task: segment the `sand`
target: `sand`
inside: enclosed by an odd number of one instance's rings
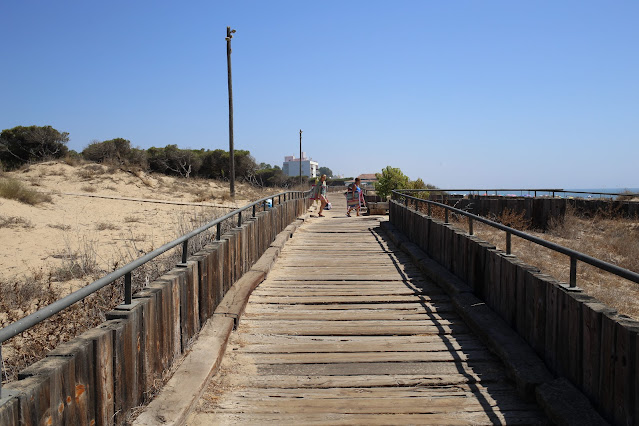
[[[31,205],[0,197],[0,279],[4,282],[37,278],[54,281],[63,288],[77,288],[186,233],[235,208],[267,195],[270,191],[259,191],[246,184],[236,184],[236,202],[230,200],[228,183],[201,179],[184,179],[111,168],[93,163],[73,166],[60,162],[47,162],[4,174],[0,178],[18,179],[27,187],[50,196],[52,201]],[[92,276],[77,280],[62,279],[72,261],[81,264],[95,263],[97,270]],[[276,189],[269,193],[281,192]]]

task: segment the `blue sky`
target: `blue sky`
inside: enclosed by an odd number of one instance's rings
[[[69,148],[80,151],[92,141],[123,137],[142,148],[175,144],[183,148],[228,149],[228,102],[225,34],[227,25],[237,30],[232,42],[235,148],[249,150],[258,162],[282,165],[284,155],[299,155],[299,129],[303,130],[303,151],[322,165],[347,176],[378,172],[387,165],[400,168],[407,175],[444,188],[596,188],[639,187],[637,168],[639,150],[639,1],[313,1],[65,1],[1,0],[0,5],[0,89],[0,130],[20,125],[48,125],[70,133]]]

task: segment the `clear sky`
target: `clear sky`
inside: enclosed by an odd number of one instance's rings
[[[348,1],[135,1],[0,0],[0,130],[20,125],[48,125],[70,133],[69,148],[80,151],[92,141],[121,137],[142,148],[175,144],[182,148],[228,149],[228,103],[225,35],[227,25],[237,30],[232,42],[235,148],[249,150],[258,162],[281,165],[285,155],[299,155],[299,129],[303,130],[303,150],[321,165],[347,176],[378,172],[387,165],[442,188],[596,188],[639,187],[639,1],[496,1],[492,0]]]

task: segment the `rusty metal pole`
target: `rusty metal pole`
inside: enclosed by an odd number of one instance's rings
[[[299,133],[300,139],[300,154],[299,167],[300,183],[300,187],[302,184],[302,132],[304,132],[300,129]]]
[[[231,44],[232,34],[237,31],[227,26],[227,34],[226,38],[227,44],[227,59],[228,81],[229,109],[229,138],[230,170],[230,195],[234,200],[235,194],[235,176],[234,157],[233,124],[233,109],[232,86],[231,59]]]

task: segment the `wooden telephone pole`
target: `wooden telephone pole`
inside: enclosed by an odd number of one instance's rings
[[[237,31],[227,26],[227,34],[226,38],[227,44],[227,58],[228,80],[229,108],[229,138],[230,170],[230,195],[234,200],[235,194],[235,176],[234,153],[233,128],[233,109],[232,86],[231,59],[231,44],[232,34]]]
[[[299,133],[300,137],[300,152],[299,169],[300,181],[300,185],[302,185],[302,132],[304,132],[300,129]]]

